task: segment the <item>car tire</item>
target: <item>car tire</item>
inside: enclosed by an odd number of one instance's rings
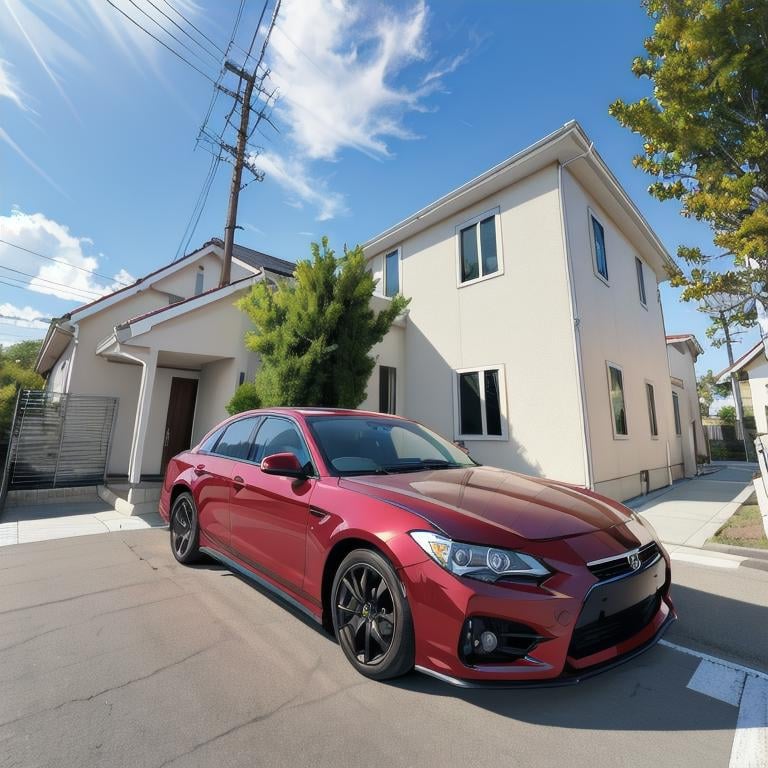
[[[414,667],[415,641],[411,611],[400,581],[394,569],[385,557],[373,550],[359,549],[349,553],[338,567],[331,590],[331,610],[336,638],[350,663],[363,675],[374,680],[386,680],[406,674]]]
[[[201,556],[199,548],[199,529],[197,512],[193,497],[190,492],[183,492],[174,500],[171,510],[169,527],[171,548],[175,559],[182,564],[191,564],[200,560]]]

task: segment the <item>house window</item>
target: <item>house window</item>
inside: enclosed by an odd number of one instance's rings
[[[204,289],[204,272],[201,266],[196,274],[195,291],[195,295],[199,295],[203,293]]]
[[[614,436],[619,437],[628,435],[627,421],[624,395],[622,370],[618,367],[608,363],[609,379],[609,390],[613,420],[613,426]]]
[[[635,258],[638,288],[640,302],[643,306],[647,306],[645,283],[644,281],[643,264],[639,258]]]
[[[392,414],[396,414],[396,368],[387,366],[379,366],[379,412],[383,413]]]
[[[459,437],[504,437],[504,425],[502,416],[503,386],[502,369],[494,367],[470,371],[462,371],[457,373],[458,403],[458,419]]]
[[[384,288],[385,296],[390,297],[394,296],[400,292],[399,279],[399,250],[395,250],[385,255]]]
[[[460,272],[460,283],[464,283],[500,272],[496,233],[496,214],[479,219],[468,226],[460,227],[459,232]]]
[[[677,393],[673,392],[672,394],[674,417],[675,431],[676,435],[680,436],[682,432],[681,423],[680,411],[679,404],[679,397]]]
[[[604,229],[601,223],[591,214],[591,220],[593,237],[595,268],[596,272],[603,280],[608,281],[608,271]]]
[[[651,383],[646,382],[646,390],[648,407],[650,431],[652,437],[658,437],[658,428],[656,410],[654,388]]]

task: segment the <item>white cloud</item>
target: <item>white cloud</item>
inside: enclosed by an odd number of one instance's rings
[[[399,82],[406,67],[430,59],[427,32],[428,9],[424,0],[408,0],[409,5],[395,7],[368,0],[284,0],[267,54],[272,79],[279,90],[278,117],[288,128],[289,147],[282,160],[273,153],[256,161],[285,189],[295,194],[287,203],[296,206],[302,201],[319,209],[318,220],[330,219],[346,209],[342,196],[330,193],[326,184],[319,184],[309,166],[313,161],[335,161],[343,149],[354,149],[378,159],[390,156],[389,140],[418,138],[403,122],[408,112],[425,111],[424,98],[439,87],[442,76],[454,71],[466,57],[466,53],[438,63],[412,87]]]
[[[84,304],[135,280],[124,268],[117,272],[111,280],[98,277],[91,272],[100,271],[98,258],[84,254],[84,246],[91,244],[90,240],[72,235],[67,227],[39,213],[27,214],[19,210],[13,210],[9,216],[0,216],[0,239],[58,260],[54,262],[41,259],[0,241],[0,279],[20,285],[28,283],[28,290]]]
[[[22,328],[46,329],[48,325],[46,321],[38,318],[46,318],[43,313],[27,305],[22,307],[6,302],[0,304],[0,319],[4,324],[13,325]]]
[[[322,221],[334,218],[345,211],[346,207],[342,196],[331,191],[323,180],[312,177],[309,173],[306,162],[297,158],[283,158],[271,152],[265,152],[252,159],[252,163],[266,172],[268,177],[276,181],[279,185],[292,194],[299,197],[317,209],[317,220]]]
[[[19,109],[26,109],[23,98],[22,92],[16,81],[10,73],[11,65],[6,61],[0,58],[0,98],[6,98],[11,100]]]
[[[312,159],[333,160],[341,148],[351,147],[375,156],[388,155],[387,137],[404,138],[412,135],[402,126],[401,117],[406,110],[419,109],[424,90],[393,86],[392,79],[408,65],[427,56],[426,29],[427,8],[423,0],[418,0],[404,14],[377,3],[349,3],[344,0],[284,0],[277,27],[270,43],[272,78],[279,89],[284,120],[290,127],[290,136],[301,153]]]

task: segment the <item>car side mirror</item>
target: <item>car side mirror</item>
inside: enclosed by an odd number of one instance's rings
[[[305,469],[300,463],[298,459],[293,453],[286,452],[271,455],[264,458],[261,463],[260,468],[266,474],[276,475],[297,478],[303,478],[307,476]]]

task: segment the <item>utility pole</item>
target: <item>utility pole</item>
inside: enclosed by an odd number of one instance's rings
[[[245,152],[248,135],[249,120],[252,96],[256,79],[256,72],[249,73],[228,61],[225,64],[226,69],[235,73],[245,81],[245,88],[242,98],[240,120],[236,146],[234,150],[234,158],[227,217],[224,234],[224,261],[220,283],[220,287],[228,285],[231,281],[231,270],[235,230],[237,226],[237,213],[242,177],[242,172],[245,159]]]

